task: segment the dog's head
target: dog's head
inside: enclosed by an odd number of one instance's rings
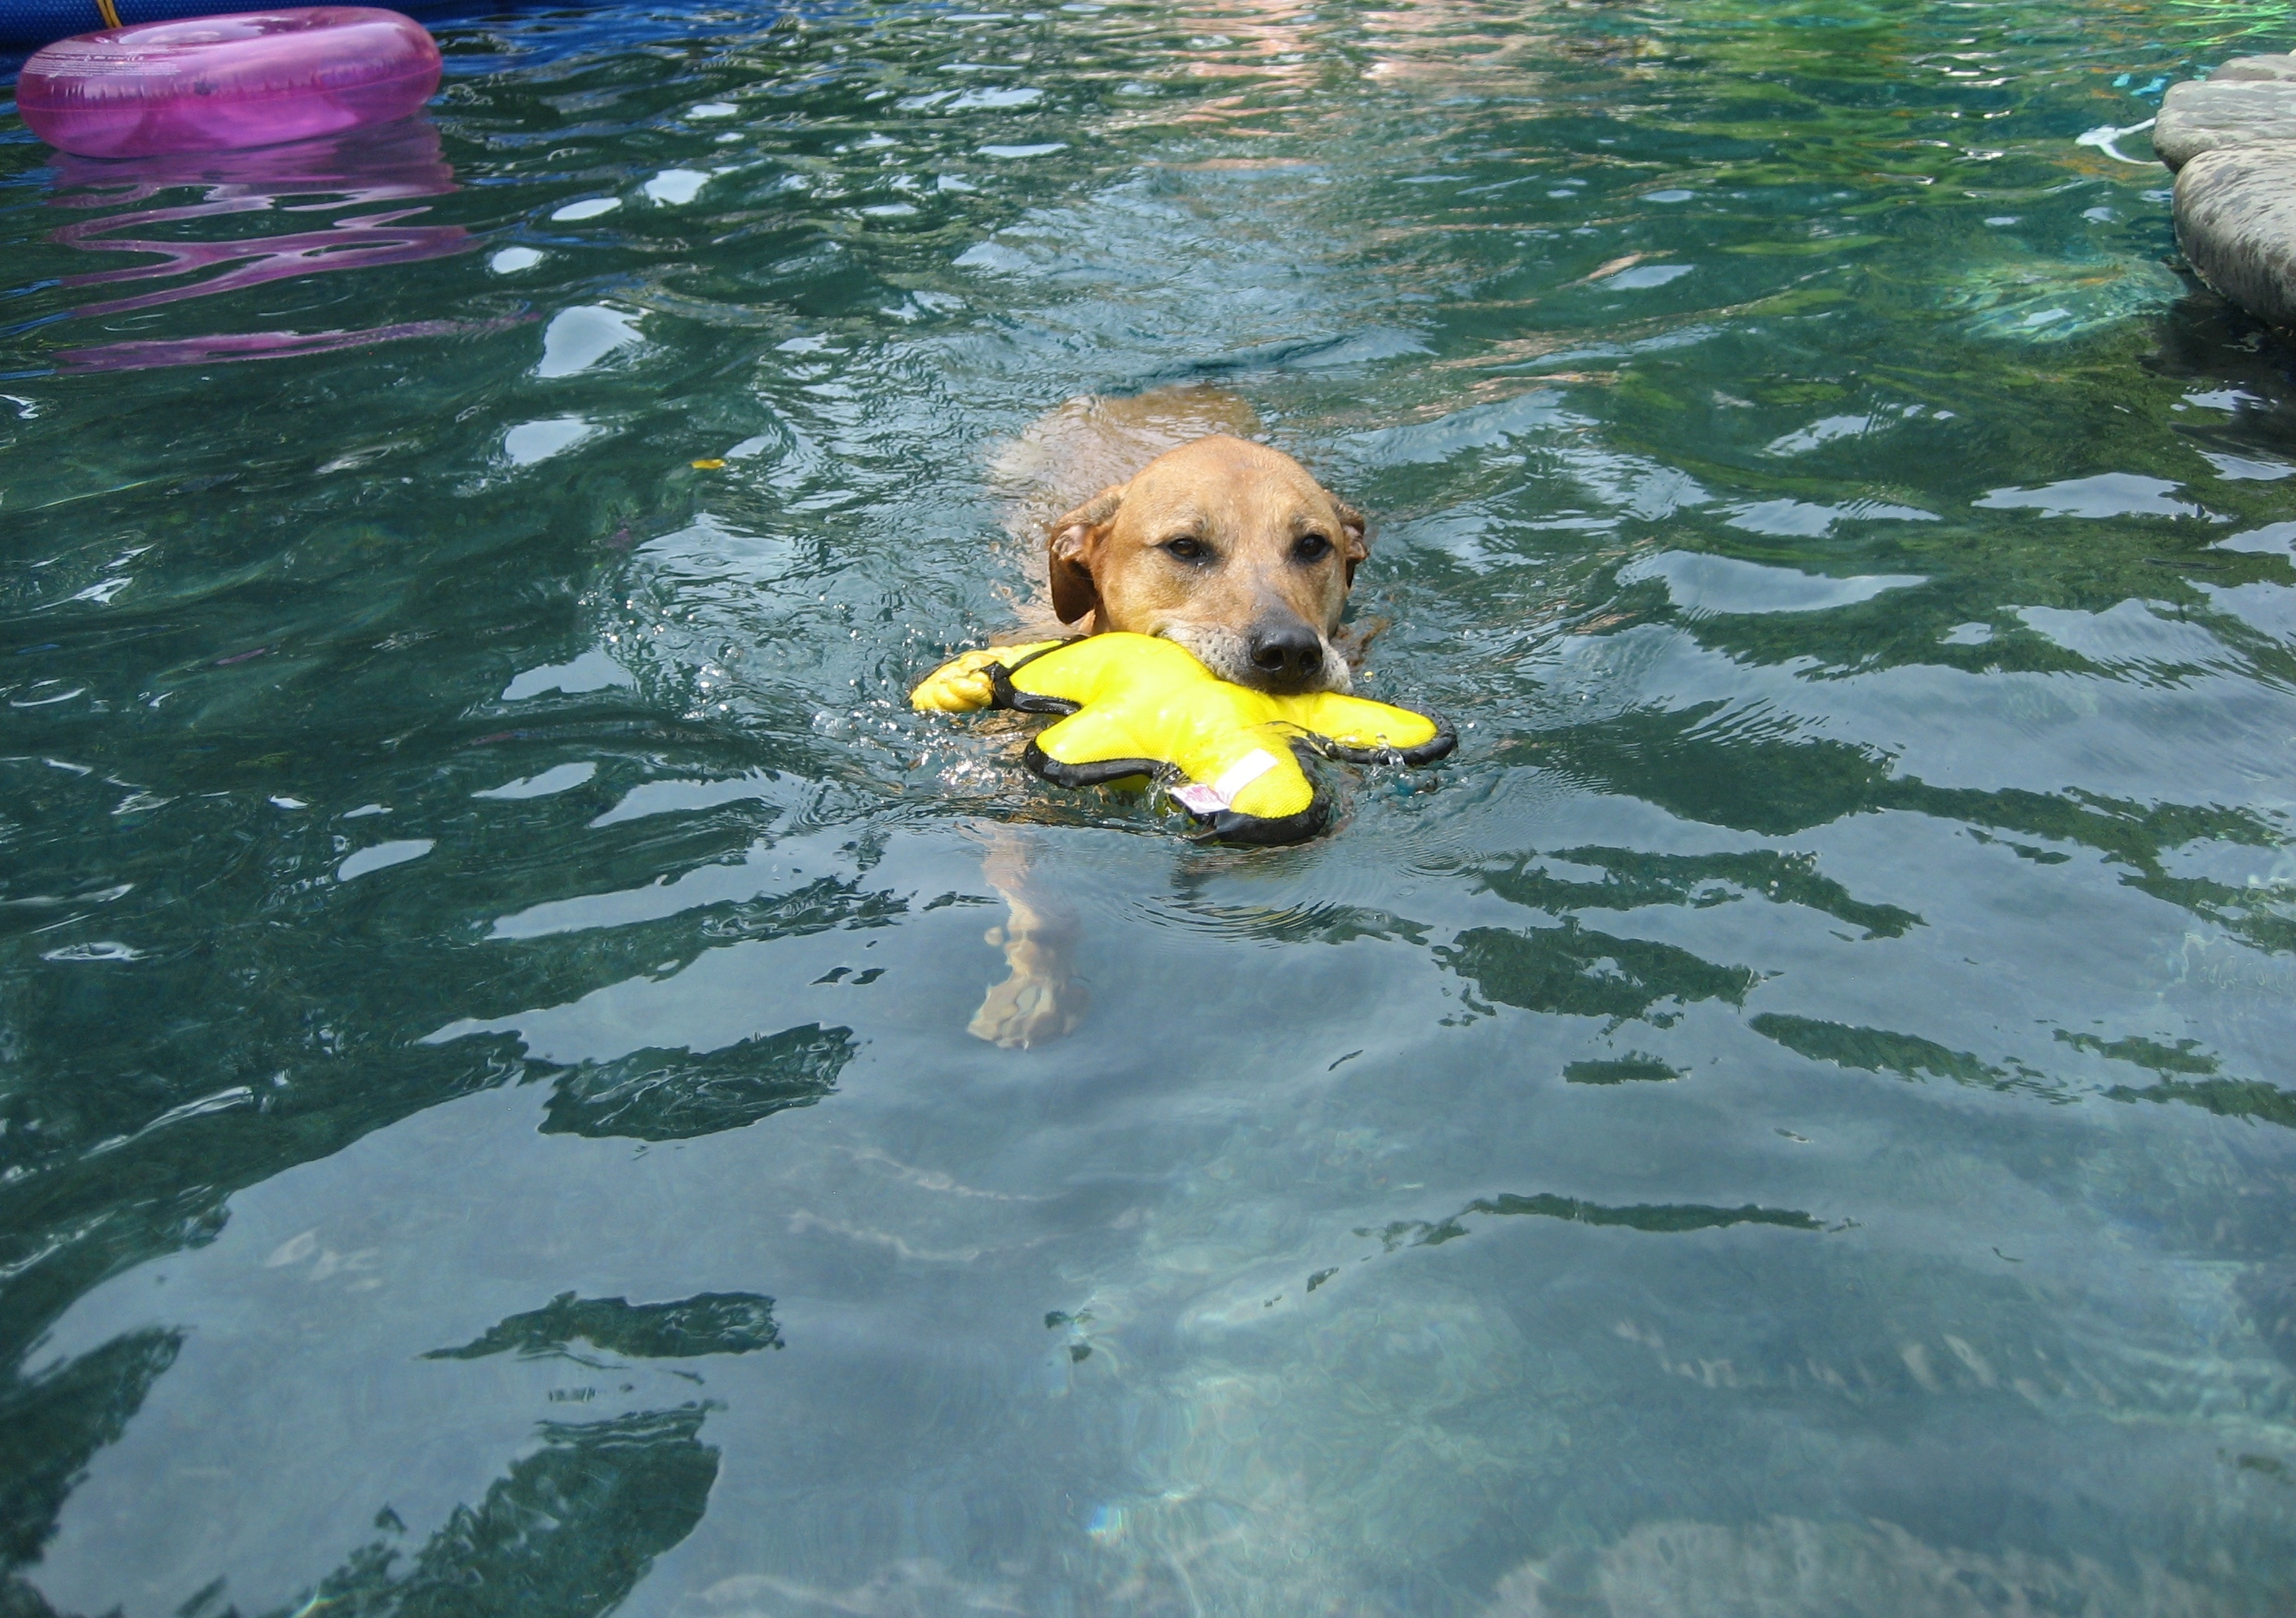
[[[1328,493],[1294,459],[1267,446],[1227,436],[1195,439],[1158,457],[1126,483],[1111,486],[1050,525],[1050,568],[1054,609],[1064,623],[1092,617],[1093,632],[1120,631],[1160,636],[1183,646],[1220,678],[1275,692],[1349,690],[1348,664],[1332,644],[1357,565],[1368,555],[1363,516]]]

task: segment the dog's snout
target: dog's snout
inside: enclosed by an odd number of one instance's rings
[[[1294,619],[1288,622],[1256,625],[1249,636],[1248,656],[1255,670],[1271,685],[1299,689],[1313,680],[1321,671],[1324,652],[1321,637],[1306,623]]]

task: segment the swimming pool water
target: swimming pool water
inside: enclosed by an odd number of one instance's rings
[[[1190,4],[544,7],[438,25],[448,79],[426,121],[313,147],[113,166],[59,159],[0,118],[0,1542],[10,1614],[2270,1614],[2296,1585],[2296,434],[2290,351],[2183,276],[2142,132],[2165,81],[2292,39],[2279,4],[1237,3]],[[1069,396],[1194,382],[1229,388],[1379,527],[1354,609],[1382,620],[1364,688],[1451,715],[1464,745],[1433,776],[1341,771],[1342,828],[1290,851],[1202,848],[1135,797],[1049,789],[1020,769],[1013,729],[909,714],[907,682],[1013,617],[1036,563],[988,470],[997,445]],[[963,1031],[1001,964],[982,856],[1001,827],[1075,926],[1092,1007],[1068,1040],[1006,1052]]]

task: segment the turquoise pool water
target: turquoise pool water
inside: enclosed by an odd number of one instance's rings
[[[2296,444],[2289,352],[2184,278],[2142,132],[2164,81],[2293,38],[2279,5],[1739,4],[531,9],[439,28],[449,78],[428,123],[331,147],[143,168],[62,163],[0,118],[0,1540],[10,1614],[2270,1614],[2296,1585]],[[1344,826],[1287,852],[1199,848],[1136,799],[1050,789],[1019,769],[1012,730],[909,715],[906,682],[1012,617],[1034,564],[988,475],[996,446],[1071,394],[1218,384],[1380,524],[1356,609],[1384,619],[1365,688],[1450,714],[1464,745],[1432,778],[1343,772]],[[1005,1052],[963,1032],[1001,965],[982,852],[1001,827],[1075,922],[1091,1011],[1065,1042]]]

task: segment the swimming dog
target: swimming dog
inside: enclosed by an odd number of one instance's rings
[[[1258,418],[1240,398],[1212,388],[1167,388],[1131,397],[1074,399],[1037,421],[996,458],[992,475],[1015,506],[1012,526],[1021,534],[1042,524],[1048,595],[1023,605],[1031,626],[1015,639],[1046,639],[1051,633],[1128,632],[1173,640],[1223,679],[1275,693],[1350,691],[1349,646],[1340,633],[1348,593],[1370,543],[1365,517],[1324,487],[1293,458],[1258,439]],[[984,871],[1009,909],[988,941],[1003,948],[1011,975],[990,989],[968,1031],[1008,1049],[1041,1043],[1072,1030],[1086,1000],[1069,962],[1074,926],[1030,879],[1024,847],[1009,831],[992,838]]]

